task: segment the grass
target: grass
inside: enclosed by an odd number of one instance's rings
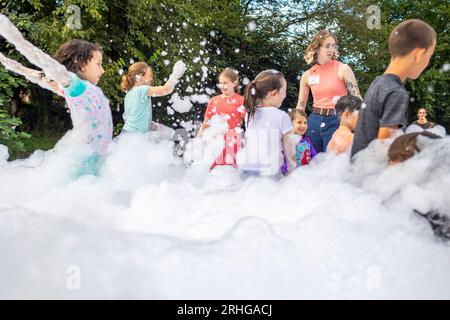
[[[58,134],[52,133],[48,134],[44,134],[32,134],[32,137],[23,140],[25,147],[25,151],[19,152],[15,154],[11,154],[9,160],[21,159],[29,157],[34,151],[39,149],[42,150],[48,150],[53,148],[58,141],[64,134]]]

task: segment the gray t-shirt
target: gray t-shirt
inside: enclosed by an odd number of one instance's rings
[[[366,148],[378,135],[379,128],[393,126],[405,127],[407,123],[406,114],[408,108],[409,96],[401,80],[398,76],[391,74],[384,74],[376,78],[371,84],[365,96],[363,105],[359,113],[359,117],[356,127],[351,153],[351,158],[358,152]]]

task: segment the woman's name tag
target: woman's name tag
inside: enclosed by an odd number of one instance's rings
[[[310,77],[309,75],[308,81],[308,85],[318,85],[320,80],[320,76],[318,75],[311,75]]]

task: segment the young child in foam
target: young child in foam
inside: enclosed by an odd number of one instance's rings
[[[404,134],[398,137],[393,141],[388,150],[388,158],[389,164],[397,164],[405,161],[411,158],[415,155],[420,152],[424,149],[426,145],[427,139],[438,139],[443,138],[429,131],[422,131],[420,132],[416,132]]]
[[[388,160],[390,165],[395,165],[408,160],[421,151],[427,146],[432,139],[441,139],[441,137],[429,131],[408,133],[400,136],[393,141],[388,150]],[[440,213],[434,210],[424,213],[414,209],[414,212],[425,218],[430,224],[436,236],[437,236],[445,240],[450,240],[450,219],[448,215]]]
[[[244,105],[247,111],[245,139],[245,148],[238,153],[237,160],[239,168],[243,171],[244,175],[269,176],[280,176],[285,159],[284,154],[286,154],[287,162],[287,172],[292,171],[295,167],[292,160],[293,156],[291,152],[292,148],[288,137],[294,132],[289,115],[285,112],[279,109],[286,96],[286,89],[287,83],[282,73],[275,70],[265,70],[257,75],[255,79],[246,86],[244,98]]]
[[[125,108],[124,117],[125,123],[123,128],[123,132],[132,132],[145,133],[153,129],[162,130],[161,125],[152,122],[152,102],[151,97],[158,97],[167,95],[172,93],[177,82],[182,76],[186,69],[186,65],[181,61],[177,61],[173,67],[173,71],[168,80],[163,86],[153,86],[154,75],[150,66],[144,62],[138,62],[131,65],[127,74],[122,77],[121,88],[126,93],[125,100]]]
[[[201,136],[203,131],[209,126],[208,122],[213,116],[218,115],[225,116],[227,120],[228,129],[225,135],[225,147],[222,153],[214,162],[211,167],[211,170],[218,165],[231,165],[236,168],[236,155],[240,147],[241,141],[241,126],[246,113],[246,111],[243,105],[244,101],[243,97],[237,93],[239,86],[239,80],[237,71],[231,68],[227,68],[219,74],[219,87],[222,93],[223,94],[213,97],[209,102],[204,117],[204,121],[199,130],[198,136]]]
[[[290,136],[291,141],[291,145],[295,146],[295,150],[292,154],[292,160],[296,165],[297,167],[301,166],[308,165],[313,158],[317,155],[317,153],[310,139],[306,134],[308,127],[307,116],[306,112],[301,109],[295,109],[291,111],[290,115],[294,130],[294,134]],[[287,162],[286,160],[282,168],[282,173],[285,174],[287,173]]]
[[[431,57],[434,53],[436,45],[436,32],[431,26],[421,20],[411,19],[399,24],[391,33],[389,39],[389,46],[391,58],[388,68],[383,75],[377,77],[371,84],[364,98],[365,108],[361,109],[358,120],[351,152],[352,159],[360,151],[364,149],[375,139],[385,139],[390,138],[395,130],[406,127],[406,114],[409,102],[409,95],[404,86],[406,79],[417,79],[428,65]]]
[[[62,45],[57,51],[53,59],[24,39],[17,28],[12,24],[6,16],[0,14],[0,34],[16,47],[29,61],[43,70],[39,71],[24,67],[19,63],[0,54],[0,62],[8,69],[25,76],[29,80],[66,98],[67,106],[71,113],[73,129],[80,141],[87,146],[90,154],[85,159],[75,173],[76,177],[87,174],[97,174],[108,146],[112,139],[113,126],[111,112],[108,99],[104,95],[101,89],[96,86],[104,72],[102,65],[103,52],[102,47],[84,40],[72,40]]]
[[[345,153],[351,148],[353,141],[354,136],[354,132],[358,118],[359,113],[362,103],[362,101],[358,96],[348,95],[339,99],[336,104],[336,110],[338,118],[340,118],[340,125],[333,135],[331,140],[327,148],[327,152],[334,152],[337,154]]]

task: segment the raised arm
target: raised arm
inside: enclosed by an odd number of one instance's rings
[[[41,68],[48,78],[64,86],[68,85],[71,78],[70,74],[63,65],[60,64],[47,54],[42,51],[23,38],[22,34],[20,32],[4,14],[0,14],[0,35],[4,37],[9,42],[15,46],[18,51],[22,53],[31,63]]]
[[[153,97],[158,96],[164,96],[169,94],[173,92],[175,86],[186,70],[186,66],[184,62],[180,60],[175,63],[172,72],[168,80],[163,86],[153,87],[149,87],[148,94],[148,95]]]
[[[299,95],[297,104],[296,108],[301,109],[304,111],[306,110],[306,107],[308,99],[310,88],[308,84],[308,76],[309,72],[307,70],[302,76],[300,82]]]
[[[342,78],[344,81],[349,94],[356,96],[357,96],[362,99],[363,99],[360,93],[356,80],[355,76],[351,68],[351,67],[346,64],[342,64],[341,67],[340,71],[341,71]]]
[[[162,86],[150,86],[148,90],[148,96],[155,97],[164,96],[172,93],[174,89],[174,85],[173,87],[172,85],[167,83]]]
[[[51,91],[57,93],[57,84],[48,80],[43,72],[25,67],[18,62],[7,57],[0,53],[0,63],[7,69],[11,71],[21,75],[25,77],[30,81],[37,84],[42,87]]]

